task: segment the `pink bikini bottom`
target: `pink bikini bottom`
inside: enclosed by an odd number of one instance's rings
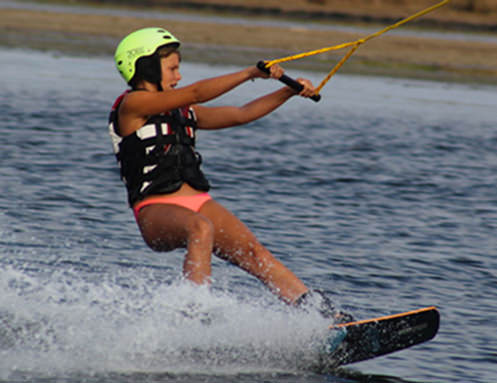
[[[163,195],[165,196],[152,197],[141,201],[135,204],[133,208],[135,218],[137,218],[140,210],[145,207],[149,205],[156,204],[172,204],[184,207],[193,211],[198,212],[205,202],[213,198],[207,193],[201,193],[196,195],[186,196],[173,196]]]

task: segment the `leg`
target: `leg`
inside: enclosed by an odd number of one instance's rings
[[[293,303],[308,290],[302,281],[279,261],[262,245],[258,241],[253,233],[234,215],[214,200],[210,200],[202,206],[199,212],[210,220],[214,228],[214,248],[216,255],[233,263],[258,278],[275,293],[288,303]]]
[[[197,284],[209,283],[211,274],[211,255],[213,250],[214,236],[214,228],[210,221],[202,215],[180,206],[169,204],[155,204],[142,208],[138,215],[138,225],[145,241],[154,251],[169,251],[176,248],[187,247],[187,252],[184,263],[183,272],[186,278]]]

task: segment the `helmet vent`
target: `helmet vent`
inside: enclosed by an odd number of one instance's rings
[[[167,35],[163,36],[164,39],[170,40],[171,38],[171,36]]]

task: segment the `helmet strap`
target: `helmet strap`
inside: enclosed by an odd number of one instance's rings
[[[158,72],[158,79],[157,83],[158,91],[163,91],[163,88],[161,84],[162,76],[161,63],[161,59],[160,55],[156,52],[154,54],[154,61],[156,61],[156,69]]]

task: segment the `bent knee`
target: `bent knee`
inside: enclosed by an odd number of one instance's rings
[[[187,228],[188,232],[188,236],[190,240],[200,241],[202,242],[206,241],[213,242],[214,238],[214,226],[208,218],[201,215],[196,215],[194,219],[192,219],[189,223]]]
[[[199,214],[196,214],[181,223],[181,225],[150,225],[139,222],[139,225],[143,238],[148,246],[155,251],[170,251],[182,247],[187,247],[192,241],[212,246],[214,235],[214,227],[209,219]]]

